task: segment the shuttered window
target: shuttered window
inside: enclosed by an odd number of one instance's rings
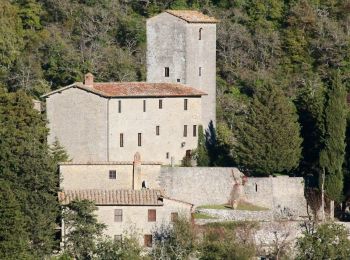
[[[144,237],[144,246],[147,247],[152,247],[152,235],[148,234],[145,234]]]
[[[148,222],[155,222],[156,220],[156,210],[154,209],[149,209],[148,212]]]

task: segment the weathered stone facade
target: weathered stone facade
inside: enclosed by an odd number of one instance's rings
[[[195,22],[187,21],[167,12],[164,12],[147,20],[147,82],[178,82],[198,88],[209,95],[203,97],[203,101],[201,109],[202,119],[202,123],[205,129],[212,120],[215,126],[216,116],[216,25],[215,21],[211,22],[203,21],[204,22],[197,21]],[[165,68],[169,68],[169,76],[167,77],[165,73]]]
[[[162,167],[159,177],[159,186],[163,188],[168,195],[174,198],[182,200],[186,200],[195,205],[222,204],[228,203],[231,199],[234,180],[231,172],[240,172],[235,168],[207,167]],[[248,178],[243,187],[243,195],[241,199],[258,206],[265,207],[273,211],[275,216],[279,218],[295,218],[307,216],[307,204],[304,195],[304,187],[303,178],[283,176],[272,177]]]
[[[60,92],[56,92],[46,97],[46,108],[50,131],[48,142],[53,143],[57,138],[66,150],[73,162],[89,162],[128,161],[138,151],[144,160],[151,161],[159,161],[165,164],[171,164],[172,159],[175,164],[180,164],[187,151],[197,148],[198,127],[201,123],[201,96],[169,97],[165,96],[155,97],[123,97],[107,98],[74,86]],[[121,133],[124,137],[121,146]],[[160,109],[159,105],[160,99],[162,104]],[[187,103],[185,110],[183,105]],[[186,125],[186,137],[184,131]]]

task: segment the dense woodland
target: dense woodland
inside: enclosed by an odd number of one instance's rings
[[[237,166],[248,175],[259,176],[286,174],[304,176],[308,187],[317,193],[323,185],[328,199],[344,202],[350,195],[350,133],[347,98],[350,87],[350,0],[126,0],[0,0],[0,259],[32,259],[38,259],[51,254],[57,245],[55,238],[55,228],[60,218],[56,196],[58,188],[57,162],[68,158],[57,142],[54,147],[47,147],[46,140],[48,130],[45,126],[45,115],[38,113],[32,109],[32,98],[40,99],[42,94],[82,79],[85,73],[92,72],[98,81],[145,81],[146,19],[166,9],[196,9],[221,20],[217,27],[217,125],[199,137],[199,148],[194,152],[199,165]]]

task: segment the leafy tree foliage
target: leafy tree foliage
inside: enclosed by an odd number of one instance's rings
[[[321,259],[349,259],[350,255],[350,241],[348,237],[348,230],[343,226],[339,224],[331,223],[327,223],[319,226],[316,230],[306,231],[304,232],[304,236],[299,238],[297,242],[297,248],[298,253],[297,258],[301,260],[304,259],[312,260]]]
[[[325,170],[325,189],[328,197],[333,200],[340,201],[342,197],[343,185],[343,167],[345,151],[345,142],[346,124],[347,114],[346,93],[345,89],[340,80],[339,75],[337,75],[332,82],[328,92],[328,98],[325,113],[325,136],[324,147],[320,154],[320,166]]]
[[[300,130],[294,105],[285,97],[282,91],[273,85],[266,84],[257,89],[246,116],[240,118],[237,124],[237,139],[236,152],[238,163],[251,173],[261,175],[268,175],[276,173],[288,172],[298,166],[301,150],[301,140],[299,132]]]
[[[30,256],[27,254],[29,243],[28,233],[26,232],[25,225],[25,218],[21,210],[20,204],[17,200],[15,195],[9,182],[2,179],[0,179],[0,259],[26,259]]]
[[[97,239],[102,236],[103,229],[105,228],[105,225],[98,222],[94,213],[97,208],[91,201],[85,200],[80,201],[74,201],[67,205],[64,209],[63,219],[66,227],[65,232],[66,235],[64,239],[65,246],[65,250],[70,254],[76,259],[92,259],[97,247]]]
[[[154,230],[152,235],[154,240],[154,244],[152,250],[150,254],[153,259],[187,259],[190,254],[194,251],[195,245],[195,235],[194,230],[191,223],[184,217],[180,217],[171,225],[162,225]]]
[[[196,153],[197,157],[197,165],[200,166],[209,166],[210,160],[209,162],[209,157],[206,145],[206,139],[204,133],[204,131],[202,125],[199,125],[198,130],[198,145]]]
[[[12,94],[0,93],[0,177],[9,182],[14,191],[21,206],[21,211],[25,217],[25,229],[29,237],[28,252],[36,258],[41,258],[51,253],[55,244],[54,238],[55,228],[55,223],[58,213],[58,206],[56,198],[57,186],[57,178],[46,142],[47,132],[46,123],[41,114],[37,111],[33,109],[32,99],[22,91]]]

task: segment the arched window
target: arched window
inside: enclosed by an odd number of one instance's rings
[[[203,28],[200,28],[199,31],[199,40],[203,39],[202,38],[202,32]]]

